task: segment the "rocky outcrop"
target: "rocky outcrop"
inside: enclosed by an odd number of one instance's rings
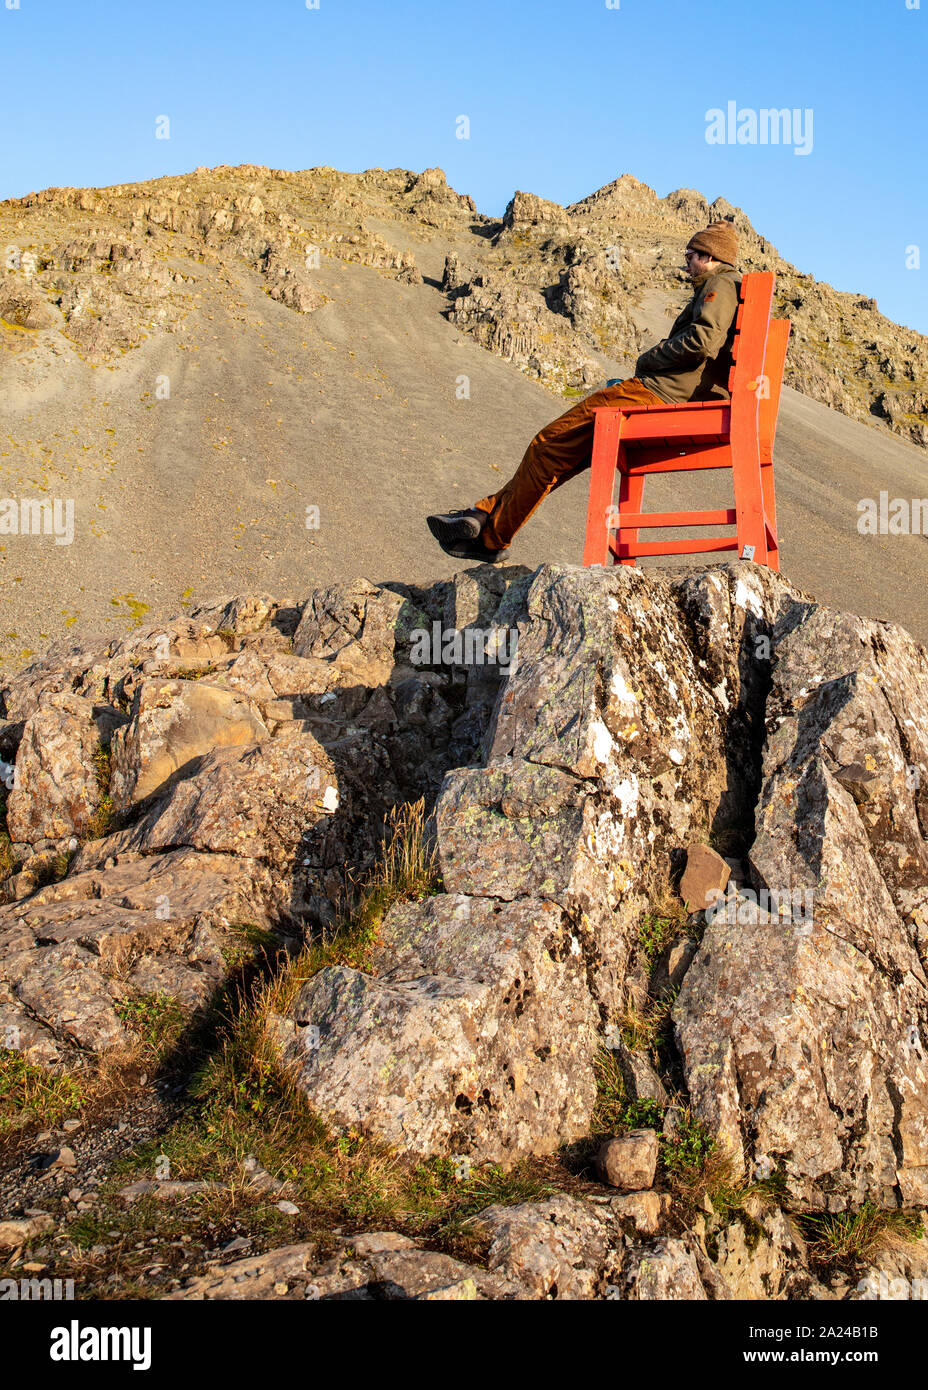
[[[589,390],[602,377],[601,369],[594,357],[576,338],[562,316],[551,311],[545,295],[538,289],[511,284],[501,275],[483,272],[461,281],[451,273],[453,268],[446,263],[443,285],[452,297],[447,316],[451,323],[470,334],[481,346],[511,362],[527,374],[562,389],[585,387]]]
[[[680,188],[663,197],[628,173],[567,208],[522,190],[515,192],[500,220],[479,214],[472,199],[451,189],[442,170],[374,169],[348,175],[327,167],[295,172],[242,164],[102,190],[51,188],[0,204],[4,243],[32,258],[10,264],[0,276],[0,320],[23,331],[20,351],[63,334],[89,359],[99,363],[136,347],[151,334],[180,332],[203,261],[250,267],[271,298],[298,313],[312,313],[328,301],[316,274],[323,257],[376,268],[406,284],[423,283],[414,252],[406,243],[411,221],[427,244],[436,233],[448,239],[470,268],[457,279],[448,317],[475,340],[558,392],[590,389],[603,381],[605,360],[626,362],[628,370],[656,334],[656,317],[675,316],[688,294],[680,269],[681,252],[693,230],[713,219],[730,219],[740,232],[742,270],[774,270],[778,278],[776,312],[794,323],[785,374],[788,384],[833,408],[923,446],[928,445],[928,339],[883,317],[871,296],[838,291],[785,261],[742,212],[721,196],[710,203],[697,191]]]
[[[746,1183],[773,1176],[798,1212],[928,1207],[928,1010],[924,777],[928,771],[928,654],[898,628],[826,610],[766,569],[739,562],[702,571],[475,568],[427,591],[355,581],[282,606],[265,594],[226,599],[124,640],[55,651],[3,688],[2,750],[15,772],[7,806],[12,868],[0,914],[0,1024],[26,1054],[46,1062],[120,1045],[126,999],[166,994],[191,1013],[230,975],[256,934],[295,944],[330,923],[344,873],[371,865],[391,806],[425,795],[441,879],[438,892],[389,910],[364,970],[333,964],[312,975],[274,1025],[284,1069],[333,1132],[360,1132],[410,1154],[503,1164],[550,1153],[589,1134],[602,1044],[611,1047],[630,1098],[655,1108],[604,1145],[600,1174],[623,1193],[606,1206],[533,1209],[527,1235],[519,1211],[493,1211],[484,1221],[492,1267],[541,1296],[601,1296],[612,1285],[624,1296],[801,1297],[802,1238],[761,1206],[736,1229],[711,1222],[696,1241],[666,1226],[657,1159],[686,1102]],[[712,867],[686,929],[663,940],[650,983],[641,976],[640,923],[688,863]],[[668,1004],[677,990],[661,1067],[619,1032],[629,1010]],[[571,1253],[577,1221],[587,1255],[581,1277]],[[702,849],[710,838],[730,843],[728,862]],[[108,833],[87,838],[108,814]]]
[[[96,764],[126,718],[121,711],[67,691],[48,694],[41,707],[25,721],[15,765],[15,778],[6,806],[7,826],[13,841],[57,840],[86,833],[104,798]]]
[[[445,895],[388,914],[371,976],[342,967],[325,970],[304,986],[292,1019],[282,1025],[285,1057],[310,1101],[337,1129],[363,1128],[401,1149],[422,1153],[460,1152],[480,1161],[510,1161],[521,1154],[547,1152],[586,1132],[595,1096],[592,1065],[606,1025],[621,1014],[637,922],[657,885],[669,878],[672,849],[690,834],[750,812],[759,680],[748,655],[764,604],[774,613],[789,591],[768,572],[733,570],[676,585],[636,573],[541,569],[527,593],[517,654],[488,731],[486,765],[448,773],[435,809],[437,848]],[[693,643],[692,626],[712,614],[717,628]]]
[[[497,668],[411,664],[412,635],[449,609],[463,617],[471,593],[492,614],[506,590],[506,576],[495,573],[481,585],[478,572],[419,596],[394,592],[363,581],[324,591],[289,609],[260,594],[220,601],[172,623],[137,631],[124,640],[53,651],[3,688],[4,744],[12,785],[6,807],[13,873],[0,888],[0,1028],[34,1059],[60,1060],[72,1050],[103,1051],[127,1041],[120,1005],[139,995],[167,995],[189,1012],[205,1004],[262,932],[276,933],[282,944],[333,920],[347,865],[360,873],[374,861],[390,807],[435,792],[445,766],[473,758],[501,673]]]
[[[508,232],[517,234],[524,229],[556,231],[564,231],[569,227],[570,221],[567,211],[561,205],[518,190],[506,207],[503,218],[501,237]]]
[[[926,1011],[920,890],[924,853],[917,796],[902,785],[924,759],[923,651],[896,629],[836,615],[808,602],[768,572],[735,565],[692,579],[540,571],[530,591],[518,657],[494,716],[486,766],[449,773],[436,806],[435,825],[446,897],[393,912],[372,979],[347,970],[312,980],[300,998],[288,1051],[309,1097],[336,1125],[367,1127],[390,1142],[420,1152],[461,1151],[485,1160],[542,1151],[582,1133],[593,1094],[582,1087],[604,1027],[622,1012],[636,923],[687,840],[714,832],[753,840],[749,896],[730,894],[698,947],[681,954],[683,988],[673,1011],[682,1064],[694,1108],[750,1179],[782,1169],[795,1202],[807,1206],[906,1205],[923,1202],[925,1078],[920,1049]],[[882,807],[874,791],[863,812],[834,774],[855,762],[891,769]],[[427,1088],[415,1083],[420,1038],[430,1038]],[[296,1035],[315,1023],[324,1042],[308,1055]],[[537,1003],[541,984],[551,1003],[547,1038]],[[757,909],[765,894],[778,906],[774,914]]]
[[[711,219],[728,218],[740,232],[742,270],[774,270],[778,277],[776,313],[793,321],[786,382],[831,407],[923,446],[928,445],[928,339],[883,317],[872,297],[835,290],[785,261],[742,212],[722,196],[711,202],[690,188],[663,197],[627,173],[567,208],[523,190],[515,192],[500,220],[479,214],[472,199],[451,189],[442,170],[373,169],[350,175],[326,167],[296,172],[242,164],[102,190],[51,188],[0,204],[4,243],[26,256],[0,274],[0,320],[20,330],[19,351],[64,335],[91,361],[103,362],[140,345],[148,335],[181,331],[204,260],[229,267],[241,262],[260,278],[270,298],[298,313],[312,313],[328,301],[316,273],[323,257],[376,268],[406,284],[423,284],[415,253],[406,243],[411,221],[425,243],[440,234],[469,265],[456,281],[448,316],[462,331],[556,391],[588,390],[603,381],[605,361],[625,361],[628,369],[653,338],[661,315],[675,316],[688,294],[679,261],[688,236]]]

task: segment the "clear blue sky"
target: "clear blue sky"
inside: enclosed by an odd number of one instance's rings
[[[701,6],[696,0],[560,0],[320,0],[317,10],[298,0],[22,0],[0,0],[0,117],[3,133],[0,198],[52,185],[105,185],[185,172],[199,165],[257,163],[288,168],[443,167],[455,189],[472,194],[480,211],[498,216],[517,187],[567,204],[628,171],[663,194],[683,185],[738,204],[789,261],[840,288],[874,295],[887,315],[928,334],[928,181],[927,174],[928,2],[890,0],[730,0]],[[812,150],[803,156],[784,144],[707,144],[707,109],[811,108]],[[156,117],[171,117],[171,139],[155,139]],[[462,114],[470,118],[470,139],[457,139],[455,121]],[[906,247],[918,246],[922,268],[906,269]]]

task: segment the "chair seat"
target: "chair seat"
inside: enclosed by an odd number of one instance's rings
[[[630,404],[621,408],[624,413],[628,415],[645,412],[670,411],[676,412],[695,411],[714,408],[720,405],[729,405],[731,401],[718,398],[712,400],[671,403],[667,402]]]
[[[622,444],[633,449],[638,442],[652,446],[664,441],[669,448],[678,444],[711,441],[723,442],[729,437],[731,411],[730,402],[699,402],[693,407],[689,404],[640,407],[622,408]],[[611,408],[598,406],[594,411],[596,415]]]

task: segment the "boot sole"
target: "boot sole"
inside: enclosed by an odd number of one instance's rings
[[[476,541],[479,537],[482,529],[476,520],[468,518],[459,518],[452,521],[445,521],[439,516],[431,516],[426,518],[428,527],[434,537],[443,547],[452,544],[458,544]]]
[[[460,542],[443,543],[439,541],[440,548],[447,554],[457,559],[472,561],[478,563],[498,564],[504,562],[508,557],[510,548],[498,551],[490,551],[476,543]]]

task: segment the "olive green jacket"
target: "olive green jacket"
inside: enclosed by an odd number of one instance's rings
[[[673,324],[669,336],[637,358],[635,376],[667,404],[729,396],[728,383],[741,276],[732,265],[721,263],[716,269],[694,281],[694,295]]]

